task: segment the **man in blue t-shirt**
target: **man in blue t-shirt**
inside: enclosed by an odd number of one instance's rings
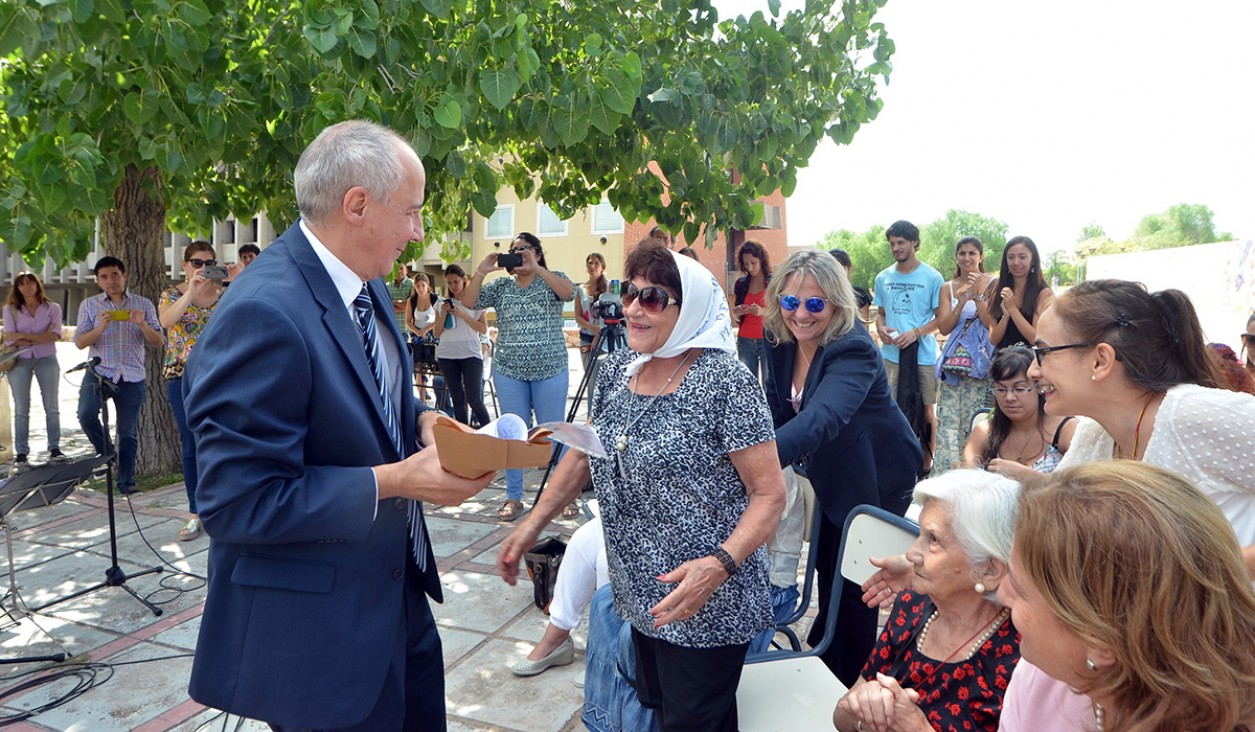
[[[916,257],[920,242],[918,228],[909,221],[896,221],[885,232],[895,263],[878,274],[875,279],[873,303],[877,308],[876,325],[892,393],[896,396],[899,373],[899,351],[918,341],[918,379],[925,406],[926,417],[932,432],[931,444],[925,446],[927,453],[924,469],[927,473],[935,447],[937,382],[934,370],[939,349],[933,333],[937,330],[936,319],[943,278],[937,271]]]

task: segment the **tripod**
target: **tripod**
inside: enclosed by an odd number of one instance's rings
[[[616,352],[620,348],[627,348],[627,342],[621,319],[607,319],[592,343],[584,374],[578,385],[565,421],[571,423],[575,421],[580,404],[597,372],[600,361],[608,354]],[[533,507],[539,502],[551,473],[563,452],[555,449],[541,479]],[[605,347],[605,353],[601,352],[603,343]]]
[[[106,587],[120,587],[149,609],[156,616],[162,615],[163,610],[142,597],[126,584],[128,576],[119,566],[118,561],[114,498],[115,488],[114,475],[117,465],[118,456],[112,445],[110,434],[108,399],[112,394],[107,386],[108,382],[95,368],[90,367],[91,375],[95,377],[100,403],[103,437],[102,453],[107,456],[106,469],[107,500],[110,538],[111,566],[105,570],[105,579],[100,583],[57,599],[33,609],[35,613],[57,604],[68,601]],[[156,566],[131,574],[131,577],[163,572],[162,566]],[[113,462],[113,469],[108,464]]]

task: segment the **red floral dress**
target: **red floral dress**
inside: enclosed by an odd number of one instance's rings
[[[1004,695],[1012,672],[1020,657],[1020,637],[1009,616],[971,658],[951,663],[941,663],[920,653],[916,645],[920,629],[937,608],[927,596],[904,591],[899,596],[863,672],[864,679],[873,680],[878,672],[894,678],[905,688],[915,689],[921,695],[919,705],[931,726],[939,732],[971,732],[977,730],[996,732]]]

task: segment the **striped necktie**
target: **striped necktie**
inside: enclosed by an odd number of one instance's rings
[[[369,366],[382,399],[384,413],[390,438],[398,454],[402,459],[406,457],[396,406],[392,399],[380,352],[381,341],[377,331],[374,306],[367,287],[363,285],[362,290],[355,299],[354,306]],[[410,501],[408,516],[415,561],[420,570],[426,570],[426,545],[427,539],[421,514],[423,505],[418,501]]]

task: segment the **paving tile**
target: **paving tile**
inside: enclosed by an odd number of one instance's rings
[[[511,588],[495,575],[472,572],[455,571],[446,573],[441,577],[444,588],[444,604],[432,604],[433,615],[439,627],[472,630],[484,633],[495,633],[531,605],[531,582],[521,581]]]
[[[483,524],[456,520],[439,516],[432,516],[427,518],[427,524],[432,543],[434,555],[438,558],[451,556],[497,530],[494,526]]]
[[[560,732],[582,705],[583,692],[573,685],[583,667],[583,654],[577,656],[576,664],[553,668],[535,677],[521,678],[510,673],[510,666],[526,657],[531,648],[530,643],[492,640],[446,676],[446,693],[448,714],[476,722],[532,732]]]
[[[475,648],[486,641],[490,636],[479,633],[448,628],[442,628],[439,632],[442,646],[444,666],[447,669],[456,664]]]

